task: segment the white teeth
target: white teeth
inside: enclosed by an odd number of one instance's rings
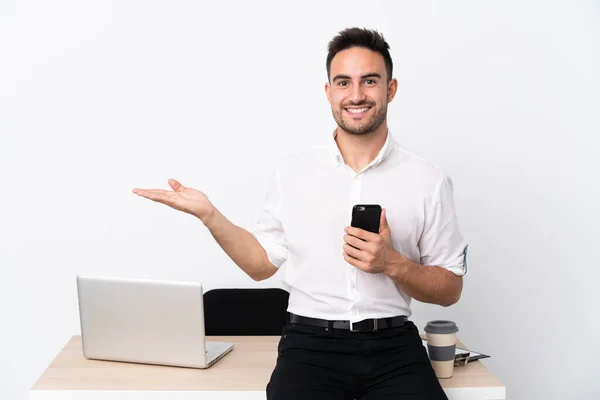
[[[366,107],[365,108],[357,109],[346,109],[348,112],[356,114],[360,113],[365,112],[370,108]]]

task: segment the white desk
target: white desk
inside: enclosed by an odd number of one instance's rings
[[[90,360],[83,356],[80,336],[73,336],[30,390],[29,400],[122,400],[126,399],[145,400],[203,400],[207,399],[222,400],[264,400],[266,386],[276,363],[278,336],[238,336],[208,337],[209,340],[232,342],[235,346],[234,350],[211,367],[206,370]],[[474,361],[463,367],[457,367],[452,378],[439,380],[450,400],[505,400],[505,386],[479,361]]]

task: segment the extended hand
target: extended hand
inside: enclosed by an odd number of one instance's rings
[[[343,255],[345,260],[350,264],[366,272],[373,273],[386,273],[392,258],[400,255],[393,248],[391,242],[391,231],[386,218],[386,211],[384,208],[381,214],[379,234],[374,233],[358,228],[349,226],[345,228],[346,235],[344,236]]]
[[[195,189],[185,187],[177,181],[169,178],[168,183],[173,191],[158,189],[134,189],[133,193],[151,200],[165,204],[177,210],[185,212],[195,216],[202,220],[206,225],[206,221],[214,211],[214,207],[205,194]]]

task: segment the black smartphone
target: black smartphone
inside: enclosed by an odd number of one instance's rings
[[[376,204],[358,204],[353,207],[352,211],[352,215],[351,226],[356,227],[375,233],[379,233],[380,223],[381,214],[382,210],[381,206]]]

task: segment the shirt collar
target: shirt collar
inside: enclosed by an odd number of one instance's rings
[[[388,129],[386,140],[378,155],[376,157],[370,164],[365,167],[365,169],[369,167],[376,167],[384,161],[394,148],[396,143],[394,139],[390,130]],[[337,129],[334,129],[329,145],[331,158],[332,160],[332,165],[336,168],[343,164],[343,158],[340,151],[338,146],[335,140],[337,133]]]

